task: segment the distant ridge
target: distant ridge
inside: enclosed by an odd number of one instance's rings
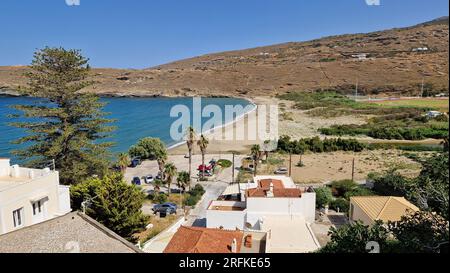
[[[230,96],[236,97],[269,96],[295,91],[312,91],[320,89],[334,89],[350,93],[354,91],[357,81],[360,94],[402,94],[415,95],[419,94],[422,81],[429,87],[448,92],[449,54],[449,17],[445,16],[437,19],[410,27],[393,29],[363,34],[351,34],[327,37],[305,42],[294,42],[248,49],[210,54],[178,61],[143,70],[102,68],[93,70],[92,78],[99,83],[87,90],[103,95],[114,96]],[[0,90],[13,90],[26,83],[26,79],[22,76],[27,67],[0,67]]]

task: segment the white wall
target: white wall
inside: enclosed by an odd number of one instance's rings
[[[300,215],[304,217],[307,222],[314,222],[315,218],[315,193],[302,193],[302,196],[299,198],[247,198],[247,222],[253,225],[255,225],[259,219],[265,215]]]
[[[212,210],[206,210],[206,222],[207,228],[218,228],[222,227],[228,230],[234,230],[237,228],[243,230],[244,228],[246,211],[234,211]]]
[[[41,198],[46,201],[43,205],[44,209],[44,218],[38,221],[43,221],[48,220],[66,213],[70,211],[70,198],[68,189],[63,189],[60,193],[58,172],[45,172],[41,170],[33,170],[36,178],[28,180],[24,178],[23,182],[18,182],[17,186],[12,187],[0,192],[0,234],[6,233],[15,230],[13,220],[13,211],[18,209],[23,208],[23,224],[20,228],[32,225],[36,223],[36,218],[33,217],[32,200],[36,198]],[[32,169],[20,168],[20,176],[25,178]],[[60,198],[64,198],[62,201]],[[60,208],[61,204],[62,210]]]

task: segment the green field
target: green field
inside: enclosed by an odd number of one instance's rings
[[[432,108],[436,110],[448,112],[449,108],[449,100],[447,99],[438,99],[428,98],[424,98],[422,99],[410,99],[398,100],[386,101],[372,102],[375,104],[385,106],[402,107],[415,107]]]

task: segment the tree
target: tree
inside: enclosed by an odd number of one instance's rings
[[[448,220],[449,218],[449,168],[448,170],[449,162],[449,153],[443,153],[433,156],[422,163],[422,170],[414,186],[414,192],[417,205],[422,209],[434,211],[438,213]]]
[[[190,187],[190,176],[188,172],[184,171],[180,172],[179,171],[177,178],[177,186],[181,189],[182,189],[183,194],[186,190],[186,187]]]
[[[82,203],[86,201],[86,214],[92,217],[121,236],[133,241],[132,235],[138,231],[145,227],[147,219],[142,213],[141,209],[146,195],[136,186],[127,184],[123,179],[123,174],[116,172],[107,173],[103,178],[91,178],[70,188],[71,193],[72,209],[78,209],[82,208]]]
[[[125,153],[121,153],[118,155],[117,166],[123,174],[124,173],[126,169],[131,163],[131,161],[129,155]]]
[[[26,165],[35,167],[46,165],[54,159],[56,169],[60,170],[60,181],[64,184],[75,184],[92,175],[104,175],[108,168],[108,149],[113,143],[98,141],[107,138],[114,127],[106,125],[113,121],[105,118],[106,113],[101,110],[104,105],[95,94],[81,91],[94,83],[87,80],[90,70],[87,59],[82,56],[80,50],[68,50],[61,48],[51,48],[47,47],[36,52],[28,73],[24,74],[28,79],[28,85],[20,89],[21,94],[42,98],[32,105],[16,105],[12,107],[22,112],[12,118],[26,118],[28,121],[12,122],[12,126],[25,129],[28,135],[13,142],[17,144],[28,144],[25,148],[12,152],[20,158],[27,161]]]
[[[437,253],[441,251],[444,246],[448,249],[449,237],[449,222],[442,217],[435,213],[422,211],[420,211],[413,214],[410,214],[402,217],[401,221],[389,224],[389,228],[399,242],[399,247],[405,252],[415,253],[420,252],[432,252]]]
[[[316,204],[317,208],[322,208],[328,205],[332,202],[333,198],[332,192],[330,188],[328,187],[322,187],[315,190],[316,194]]]
[[[202,158],[202,169],[201,178],[204,179],[205,167],[205,156],[207,147],[209,143],[208,139],[202,134],[197,142],[197,144],[199,147],[201,152]]]
[[[196,137],[195,131],[193,127],[190,126],[187,130],[186,138],[186,143],[188,147],[189,155],[189,160],[189,180],[191,179],[192,175],[192,159],[193,149]],[[190,186],[190,183],[189,184]]]
[[[256,176],[257,172],[257,167],[261,157],[261,150],[259,145],[253,145],[251,148],[251,154],[253,158],[254,162],[254,176]]]
[[[165,183],[167,184],[168,190],[168,195],[170,195],[171,191],[171,184],[173,180],[177,173],[177,169],[175,165],[172,163],[166,163],[164,167],[164,171]]]
[[[367,247],[369,242],[375,242],[380,245],[380,249],[382,252],[387,243],[389,232],[383,225],[382,221],[378,221],[370,227],[363,224],[363,223],[359,221],[355,223],[344,225],[339,228],[331,227],[329,233],[331,240],[318,252],[325,253],[367,253],[370,251]]]
[[[156,160],[158,164],[160,173],[163,175],[164,171],[164,167],[168,157],[167,154],[167,150],[165,144],[158,138],[144,138],[140,140],[139,139],[138,143],[130,148],[129,153],[132,156],[138,156],[142,159]]]

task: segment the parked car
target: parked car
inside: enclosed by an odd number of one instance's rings
[[[155,178],[155,179],[162,180],[162,176],[161,172],[158,172],[158,173]]]
[[[288,174],[288,169],[284,167],[281,167],[277,169],[274,173],[280,175],[284,175]]]
[[[134,177],[132,181],[132,184],[137,185],[141,185],[141,179],[138,177]]]
[[[167,214],[175,214],[177,209],[177,208],[176,204],[172,203],[166,203],[162,204],[155,204],[152,209],[154,213],[158,213],[156,212]]]
[[[131,160],[131,162],[130,167],[134,168],[141,164],[141,159],[138,157],[134,158]]]
[[[189,154],[185,154],[184,157],[185,158],[187,159],[191,156]]]
[[[148,175],[144,177],[144,180],[146,184],[150,184],[154,182],[154,178],[153,175]]]

